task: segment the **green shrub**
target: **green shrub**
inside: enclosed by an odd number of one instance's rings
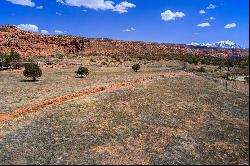
[[[248,84],[249,82],[249,77],[244,77],[244,79]]]
[[[41,77],[42,75],[42,71],[37,64],[31,63],[29,63],[25,65],[25,70],[23,72],[24,76],[27,77],[31,77],[33,78],[33,82],[34,80],[35,82],[37,77]]]
[[[9,57],[9,62],[12,68],[16,68],[14,69],[20,68],[20,62],[21,58],[20,54],[16,52],[13,50],[12,50]]]
[[[101,62],[102,67],[103,66],[107,65],[107,62]]]
[[[91,62],[95,62],[97,61],[91,58],[90,60]]]
[[[203,72],[201,73],[206,72],[206,69],[204,67],[200,67],[196,70],[199,72]]]
[[[114,59],[118,62],[120,62],[121,61],[119,57],[115,57]]]
[[[132,68],[136,73],[140,68],[140,64],[138,63],[139,64],[134,64],[132,67]]]
[[[21,58],[20,54],[12,50],[9,55],[8,55],[4,53],[0,53],[0,65],[3,70],[3,67],[7,67],[18,68],[20,67],[20,62]]]
[[[79,67],[77,71],[76,70],[76,74],[77,74],[81,76],[82,79],[85,74],[85,76],[89,75],[89,72],[88,68],[83,67]]]
[[[249,66],[249,56],[247,56],[249,55],[245,56],[243,60],[241,62],[241,67],[244,67]]]
[[[4,53],[0,52],[0,66],[2,71],[3,69],[3,68],[5,64],[5,57],[6,57]]]

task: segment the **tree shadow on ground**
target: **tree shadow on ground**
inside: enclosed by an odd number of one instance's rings
[[[36,81],[32,80],[23,79],[19,81],[22,82],[39,82],[39,80],[34,80]]]

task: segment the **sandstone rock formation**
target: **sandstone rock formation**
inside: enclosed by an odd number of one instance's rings
[[[139,57],[148,56],[160,56],[179,55],[192,54],[196,56],[213,56],[217,57],[236,56],[244,56],[247,52],[241,49],[230,49],[214,48],[198,47],[183,45],[169,44],[165,44],[145,42],[131,42],[118,40],[114,40],[105,38],[86,38],[74,36],[56,35],[44,35],[32,32],[29,32],[17,29],[15,26],[0,26],[0,51],[8,53],[13,49],[18,52],[24,57],[41,56],[48,56],[61,54],[65,55],[70,54],[76,54],[91,55],[96,54],[120,56],[141,56]]]

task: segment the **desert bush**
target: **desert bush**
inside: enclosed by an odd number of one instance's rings
[[[3,69],[3,68],[5,64],[5,59],[6,55],[4,53],[0,52],[0,66],[2,71]]]
[[[5,67],[12,67],[15,63],[13,62],[19,63],[20,57],[20,55],[15,56],[17,55],[14,53],[12,55],[12,53],[9,55],[4,53],[0,53],[0,63],[2,70],[4,66]]]
[[[60,61],[63,61],[64,57],[64,55],[62,54],[58,54],[57,56]]]
[[[107,62],[101,62],[102,67],[103,66],[107,65]]]
[[[200,67],[196,70],[199,72],[206,72],[206,69],[202,66],[203,67]]]
[[[37,77],[41,77],[42,75],[42,71],[37,64],[33,63],[29,63],[25,65],[25,70],[23,72],[24,76],[27,77],[32,77],[33,81],[37,81],[36,80]]]
[[[115,57],[115,59],[118,63],[119,62],[121,61],[119,57]]]
[[[92,57],[90,60],[92,62],[96,62],[96,59],[95,61]]]
[[[80,75],[83,79],[84,74],[85,76],[89,75],[89,71],[88,68],[83,67],[79,67],[77,71],[76,70],[76,74]]]
[[[136,65],[135,63],[132,67],[132,68],[136,73],[140,68],[140,64],[138,62]]]
[[[20,63],[21,57],[19,53],[18,53],[13,50],[12,50],[10,54],[9,59],[11,67],[16,69],[19,68],[20,68]]]
[[[7,67],[18,68],[20,67],[20,62],[21,58],[20,54],[19,54],[16,52],[12,50],[9,55],[8,55],[4,53],[0,53],[0,65],[3,70],[3,67]]]
[[[241,62],[240,66],[244,68],[248,66],[249,66],[249,56],[247,56],[249,55],[245,56],[243,60]]]
[[[244,77],[244,79],[248,84],[249,82],[249,77],[247,76],[248,77]]]
[[[228,60],[227,59],[224,63],[224,66],[227,67],[227,70],[230,71],[230,68],[234,67],[234,63]]]
[[[181,66],[182,64],[182,69],[185,70],[187,69],[187,62],[183,61],[185,62],[182,62]]]

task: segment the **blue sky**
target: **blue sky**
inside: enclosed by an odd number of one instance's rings
[[[191,42],[210,43],[225,40],[230,40],[244,47],[248,47],[249,43],[249,0],[154,0],[115,0],[111,1],[103,0],[0,0],[0,25],[19,25],[19,28],[34,31],[41,33],[58,34],[62,33],[82,36],[87,37],[100,37],[136,41],[148,41],[166,43],[182,43],[186,44]]]

